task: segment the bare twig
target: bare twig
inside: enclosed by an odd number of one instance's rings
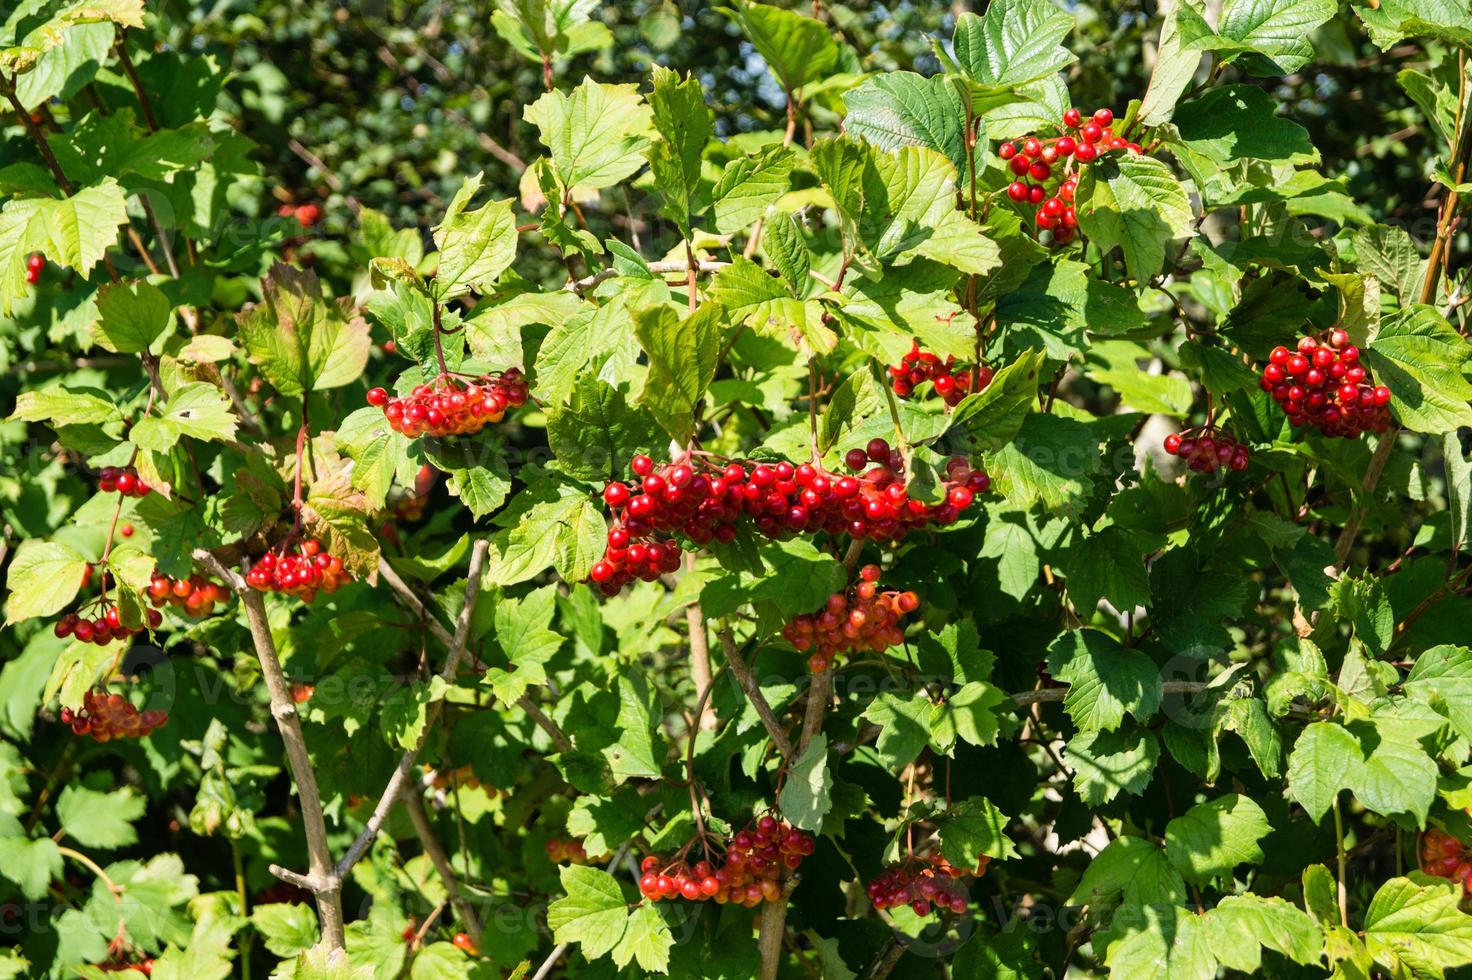
[[[582,294],[591,290],[603,282],[618,275],[615,269],[605,269],[584,278],[568,282],[564,288]],[[655,275],[688,274],[691,268],[688,261],[670,261],[648,262],[648,270]],[[695,263],[695,271],[700,274],[716,272],[730,263],[711,260],[700,260]]]
[[[482,939],[482,927],[474,909],[460,890],[459,880],[449,859],[437,837],[423,805],[422,797],[418,786],[410,785],[404,793],[404,803],[422,847],[434,866],[443,884],[448,898],[473,945],[479,949]]]
[[[712,674],[707,626],[702,606],[697,598],[687,606],[685,610],[691,654],[691,676],[696,692],[707,691],[711,684]],[[697,729],[710,730],[714,728],[717,720],[713,708],[704,703],[696,720]],[[694,553],[687,553],[685,559],[687,573],[694,568]]]
[[[749,666],[737,645],[729,628],[721,628],[718,632],[727,660],[751,703],[756,710],[771,739],[785,761],[794,758],[792,744],[762,692]]]

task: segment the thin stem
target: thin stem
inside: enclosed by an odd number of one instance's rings
[[[88,856],[67,846],[59,846],[55,849],[59,855],[70,859],[85,867],[99,880],[104,884],[117,902],[121,903],[123,890],[106,872],[103,868]]]
[[[233,838],[230,842],[231,848],[234,884],[240,908],[238,913],[243,920],[249,918],[249,900],[246,888],[242,855],[237,842]],[[248,933],[242,936],[240,943],[240,963],[242,980],[249,980],[251,975],[250,962],[250,952],[253,936]]]
[[[1343,820],[1338,795],[1336,794],[1332,806],[1335,822],[1337,865],[1337,898],[1342,926],[1348,928],[1348,907],[1346,870],[1347,866],[1347,855],[1344,845],[1344,833]]]
[[[227,568],[209,551],[199,548],[192,556],[238,594],[245,609],[255,651],[269,695],[272,715],[280,733],[299,798],[309,858],[309,876],[295,876],[292,883],[308,887],[315,895],[324,948],[330,953],[344,948],[345,939],[340,880],[334,875],[330,847],[317,780],[291,689],[282,669],[261,593],[247,585],[239,574]],[[271,872],[282,878],[274,864]]]
[[[434,865],[457,916],[474,946],[479,949],[482,939],[482,928],[474,909],[461,891],[456,873],[437,836],[425,810],[418,786],[410,786],[403,795],[404,804],[425,853]]]
[[[435,300],[432,304],[433,335],[436,357],[441,375],[449,375],[449,371],[443,351],[441,337],[443,331],[440,305]]]
[[[693,315],[696,311],[698,306],[697,277],[699,270],[699,264],[689,240],[684,241],[687,262],[687,282],[689,295],[688,300],[688,312]]]
[[[115,51],[137,99],[146,125],[150,132],[155,132],[160,128],[156,114],[143,86],[129,54],[123,37],[119,37],[114,46]]]
[[[421,619],[434,637],[448,647],[453,641],[448,631],[429,613],[423,602],[408,584],[403,580],[386,560],[381,560],[378,571],[380,576],[390,587],[403,605]],[[540,710],[527,696],[523,695],[516,703],[537,725],[543,729],[560,752],[574,752],[574,744],[557,724]]]

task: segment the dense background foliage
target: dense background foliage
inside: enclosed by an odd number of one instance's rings
[[[0,556],[7,582],[0,666],[0,976],[598,977],[1435,976],[1472,969],[1472,643],[1472,460],[1472,237],[1465,218],[1472,150],[1472,10],[1455,0],[930,4],[591,3],[586,0],[328,4],[27,0],[0,16]],[[456,425],[412,410],[419,386],[472,384],[486,408]],[[1323,411],[1355,365],[1365,368],[1365,433],[1334,439]],[[1056,139],[1087,140],[1066,108],[1110,108],[1091,164]],[[1287,389],[1335,364],[1322,404]],[[1230,448],[1221,465],[1184,466],[1205,437]],[[811,627],[839,646],[814,661]]]

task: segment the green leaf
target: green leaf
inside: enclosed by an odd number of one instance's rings
[[[51,882],[62,877],[63,861],[56,844],[46,836],[32,841],[23,836],[0,836],[0,876],[15,883],[29,900],[38,901],[48,893]]]
[[[828,765],[826,735],[817,734],[792,766],[779,796],[778,802],[784,816],[797,827],[816,833],[822,829],[823,819],[832,808],[833,777]]]
[[[1335,15],[1337,7],[1335,0],[1227,0],[1220,13],[1218,28],[1215,32],[1195,10],[1181,15],[1182,32],[1192,47],[1220,52],[1224,61],[1234,61],[1243,56],[1248,71],[1256,75],[1286,75],[1299,70],[1313,59],[1313,49],[1307,38],[1312,31]]]
[[[296,956],[315,946],[319,939],[319,931],[316,914],[310,905],[303,903],[273,903],[255,906],[251,910],[251,923],[261,935],[267,948],[277,957],[287,958]]]
[[[622,477],[632,456],[659,443],[657,423],[649,411],[629,405],[624,391],[588,374],[579,377],[567,408],[552,415],[548,423],[548,441],[561,470],[576,478],[591,480],[608,480]]]
[[[1271,830],[1266,814],[1251,798],[1237,794],[1228,794],[1192,808],[1167,824],[1165,832],[1165,849],[1167,856],[1188,882],[1199,885],[1229,874],[1238,864],[1262,862],[1263,854],[1258,842]]]
[[[613,950],[623,938],[628,917],[625,900],[615,878],[604,871],[587,866],[571,865],[559,868],[561,884],[566,896],[550,903],[547,909],[547,925],[553,931],[555,942],[580,945],[583,955],[592,960]]]
[[[994,480],[993,488],[1015,507],[1028,508],[1040,502],[1050,510],[1075,515],[1093,486],[1093,477],[1101,467],[1098,440],[1087,426],[1078,421],[1050,414],[1033,413],[1026,416],[1012,441],[987,457],[988,469]]]
[[[127,220],[124,192],[115,180],[108,178],[64,198],[24,198],[10,200],[0,212],[0,311],[9,314],[15,300],[27,294],[25,263],[29,255],[41,251],[51,263],[76,270],[84,277],[88,276],[107,250],[117,241],[117,229]]]
[[[278,392],[289,397],[350,384],[361,377],[372,344],[365,319],[349,315],[350,308],[344,304],[327,302],[316,274],[279,263],[273,266],[262,283],[263,301],[237,314],[238,333],[249,357]]]
[[[1315,823],[1319,822],[1342,790],[1355,783],[1362,764],[1362,754],[1358,740],[1345,728],[1334,722],[1316,722],[1307,726],[1299,736],[1290,755],[1287,777],[1289,791]]]
[[[1042,350],[1028,350],[996,372],[989,384],[979,392],[968,395],[957,406],[952,416],[953,425],[964,427],[986,450],[995,452],[1010,443],[1017,434],[1037,399],[1040,373],[1046,358]]]
[[[564,192],[587,191],[614,186],[634,174],[644,163],[644,151],[649,147],[652,125],[651,112],[639,93],[637,84],[603,84],[586,77],[569,95],[559,91],[548,92],[523,110],[526,120],[539,129],[541,142],[550,149],[552,170]]]
[[[1154,127],[1170,121],[1178,101],[1191,85],[1202,56],[1200,51],[1187,47],[1183,42],[1178,19],[1181,6],[1188,5],[1201,17],[1201,0],[1181,0],[1166,11],[1157,46],[1156,61],[1136,120],[1144,127]]]
[[[847,113],[844,122],[845,131],[886,151],[906,146],[925,147],[939,152],[948,158],[961,173],[967,166],[964,128],[965,108],[955,87],[942,76],[925,77],[912,72],[894,72],[874,76],[844,94],[843,99]]]
[[[677,73],[661,66],[655,66],[653,73],[653,89],[649,97],[654,125],[663,138],[650,148],[649,161],[656,188],[663,202],[662,213],[675,223],[685,237],[690,237],[692,216],[702,209],[699,192],[702,153],[714,132],[700,81],[692,76],[681,82]]]
[[[1167,244],[1193,235],[1191,205],[1182,186],[1164,162],[1148,156],[1127,153],[1106,155],[1086,170],[1079,183],[1076,207],[1080,229],[1105,251],[1121,245],[1130,276],[1142,282],[1152,279],[1163,269]]]
[[[555,328],[587,307],[571,290],[548,293],[519,293],[503,301],[493,301],[480,303],[465,321],[466,342],[474,357],[505,367],[521,366],[523,362],[522,328],[534,324],[542,324]]]
[[[122,414],[117,404],[102,395],[57,386],[18,393],[14,412],[8,417],[12,420],[48,422],[55,426],[99,424],[122,420]]]
[[[1074,55],[1059,43],[1073,30],[1074,17],[1045,0],[994,0],[981,17],[966,11],[957,18],[953,44],[956,63],[969,77],[989,86],[1015,86],[1051,75],[1075,61]]]
[[[599,6],[586,0],[496,0],[496,9],[491,18],[496,31],[511,44],[513,48],[531,61],[558,56],[569,58],[582,52],[604,48],[612,44],[613,35],[605,25],[590,19]]]
[[[1261,947],[1267,947],[1300,964],[1311,966],[1318,963],[1323,951],[1323,936],[1317,924],[1307,913],[1281,898],[1242,894],[1225,896],[1205,917],[1208,940],[1213,955],[1226,967],[1256,976],[1261,968]]]
[[[635,312],[635,333],[649,360],[649,373],[640,397],[640,404],[651,412],[674,441],[685,445],[695,433],[697,413],[702,404],[705,392],[717,369],[726,334],[723,309],[707,302],[683,321],[668,305]]]
[[[1352,775],[1351,790],[1359,802],[1375,812],[1387,815],[1399,813],[1412,814],[1423,826],[1436,794],[1438,766],[1417,740],[1395,732],[1383,725],[1376,725],[1373,746],[1361,765]]]
[[[732,323],[745,323],[762,335],[772,337],[792,346],[806,344],[809,350],[822,353],[832,350],[836,341],[834,333],[821,323],[821,312],[817,303],[797,298],[782,278],[770,275],[750,260],[737,256],[730,265],[719,270],[710,287],[710,298],[727,310]]]
[[[766,225],[765,234],[761,240],[762,252],[782,276],[790,290],[799,297],[805,294],[809,286],[809,275],[811,268],[811,254],[796,220],[792,215],[778,214]]]
[[[763,215],[789,187],[789,178],[796,160],[796,152],[787,146],[776,145],[767,147],[756,153],[739,158],[724,167],[712,191],[712,213],[717,232],[730,235],[748,227]]]
[[[1359,267],[1376,278],[1384,288],[1398,297],[1403,304],[1410,305],[1418,295],[1423,277],[1424,261],[1411,237],[1403,228],[1377,224],[1353,230],[1350,235]]]
[[[84,556],[66,544],[32,538],[21,543],[10,562],[6,583],[8,594],[6,623],[13,623],[36,617],[53,615],[69,605],[80,589],[87,566]]]
[[[1362,356],[1377,382],[1390,388],[1393,396],[1389,406],[1398,421],[1410,430],[1434,435],[1472,424],[1472,383],[1464,373],[1472,354],[1472,346],[1432,307],[1418,305],[1393,312],[1382,319],[1380,329]]]
[[[1074,772],[1073,781],[1076,792],[1087,806],[1097,807],[1112,800],[1121,792],[1137,796],[1142,794],[1151,781],[1159,756],[1159,744],[1154,734],[1146,729],[1132,727],[1112,732],[1081,731],[1068,741],[1064,754],[1064,761]]]
[[[155,452],[167,452],[184,436],[207,441],[228,441],[233,439],[237,428],[237,420],[227,395],[213,384],[206,382],[197,382],[185,385],[174,392],[158,414],[141,419],[130,432],[130,440],[142,448]]]
[[[567,402],[584,379],[600,378],[610,384],[618,385],[639,354],[628,303],[632,293],[620,293],[615,300],[596,309],[584,308],[554,325],[542,341],[536,359],[537,391],[544,392],[548,407],[554,410]]]
[[[1097,608],[1100,599],[1108,599],[1115,609],[1130,610],[1149,603],[1150,593],[1145,558],[1147,547],[1135,534],[1119,526],[1109,526],[1076,542],[1065,560],[1059,563],[1066,577],[1069,598],[1081,613]]]
[[[839,65],[840,51],[829,30],[822,22],[790,10],[746,0],[734,0],[732,8],[722,10],[736,21],[786,93],[792,96],[805,85],[831,74]]]
[[[1120,895],[1126,905],[1155,906],[1171,905],[1185,902],[1187,895],[1186,883],[1159,846],[1141,837],[1121,836],[1111,841],[1085,866],[1083,875],[1068,902],[1070,906],[1093,904]]]
[[[913,256],[927,257],[967,273],[985,274],[1002,264],[999,245],[986,236],[981,226],[956,208],[957,169],[944,155],[924,147],[903,146],[891,154],[846,137],[818,142],[812,150],[813,165],[830,192],[848,236],[861,242],[878,261],[900,265]]]
[[[1111,731],[1120,727],[1127,712],[1140,721],[1146,721],[1160,705],[1162,693],[1160,672],[1144,653],[1124,647],[1106,633],[1092,629],[1079,629],[1060,635],[1049,648],[1048,661],[1052,677],[1069,685],[1064,700],[1065,710],[1082,731]]]
[[[436,299],[443,302],[474,290],[486,292],[515,259],[517,241],[516,222],[511,200],[492,201],[473,211],[466,211],[467,206],[480,188],[483,174],[478,173],[464,181],[449,204],[445,216],[434,232],[434,240],[439,250],[438,266],[433,288]]]
[[[936,815],[934,821],[940,840],[941,852],[951,864],[963,868],[976,868],[982,856],[999,859],[1017,856],[1017,850],[1005,833],[1009,819],[988,800],[979,796],[972,796],[954,804],[947,810]]]
[[[1472,739],[1472,649],[1460,646],[1440,645],[1421,652],[1403,684],[1404,690],[1411,696],[1439,708],[1451,721],[1458,734],[1465,739]]]
[[[170,325],[173,317],[172,305],[162,291],[144,280],[104,285],[98,292],[97,309],[99,318],[98,331],[102,345],[118,353],[139,353],[147,350]]]
[[[1397,877],[1385,882],[1375,894],[1364,914],[1364,937],[1367,949],[1377,962],[1399,975],[1440,976],[1443,969],[1472,963],[1472,917],[1460,910],[1459,903],[1463,896],[1461,885],[1419,874],[1412,878]]]
[[[1472,28],[1468,27],[1469,10],[1466,0],[1382,0],[1377,6],[1358,6],[1354,8],[1375,43],[1384,50],[1409,37],[1425,37],[1436,38],[1464,47],[1472,47]]]
[[[664,737],[659,727],[662,716],[657,692],[651,690],[641,673],[626,669],[618,676],[617,687],[620,705],[615,727],[618,735],[616,743],[601,749],[617,784],[632,778],[659,778],[665,751]]]
[[[645,902],[638,906],[629,917],[622,936],[612,951],[612,958],[619,967],[623,968],[635,960],[646,974],[667,973],[669,968],[669,953],[675,942],[670,930],[659,910],[653,903]]]
[[[56,813],[62,828],[70,838],[86,848],[115,849],[137,843],[138,836],[131,823],[144,815],[147,802],[127,788],[108,793],[95,791],[79,785],[72,785],[63,790],[56,803]]]
[[[1256,86],[1243,84],[1208,89],[1200,98],[1179,106],[1174,119],[1180,143],[1192,152],[1225,166],[1247,159],[1301,163],[1317,162],[1318,156],[1304,127],[1276,113],[1276,104],[1268,92]]]
[[[1170,980],[1212,980],[1217,974],[1217,965],[1208,946],[1207,934],[1201,917],[1184,908],[1167,906],[1148,906],[1139,908],[1127,907],[1118,911],[1110,925],[1110,934],[1115,937],[1108,945],[1105,960],[1111,980],[1129,980],[1149,976]]]

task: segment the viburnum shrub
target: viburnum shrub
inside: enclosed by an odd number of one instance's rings
[[[6,583],[0,662],[0,977],[743,977],[1438,977],[1472,969],[1472,458],[1472,239],[1468,238],[1472,24],[1464,0],[1128,5],[996,0],[984,5],[829,3],[384,5],[232,4],[229,18],[191,5],[33,0],[0,14],[0,557]]]

